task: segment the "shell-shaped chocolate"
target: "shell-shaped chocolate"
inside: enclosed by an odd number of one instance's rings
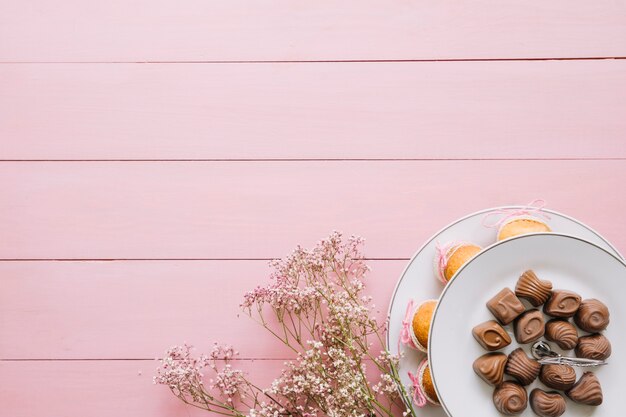
[[[543,315],[537,308],[532,310],[528,310],[516,319],[514,325],[514,332],[516,340],[521,344],[529,343],[539,339],[545,334],[545,324]]]
[[[560,348],[564,350],[570,350],[575,348],[579,339],[576,327],[571,323],[563,319],[553,319],[546,323],[545,335],[546,339],[557,343]]]
[[[553,290],[552,295],[544,305],[543,311],[547,314],[553,317],[566,318],[572,317],[578,309],[581,303],[581,297],[576,293],[566,290]]]
[[[539,379],[547,386],[551,388],[564,391],[572,387],[576,381],[576,374],[574,369],[570,366],[562,364],[551,364],[549,365],[543,365],[540,372]]]
[[[515,289],[515,294],[519,297],[526,299],[535,307],[545,303],[550,298],[552,291],[552,284],[550,281],[540,280],[532,270],[526,270],[520,277],[517,282]]]
[[[475,338],[485,350],[494,351],[503,348],[511,343],[511,339],[509,335],[503,327],[499,323],[494,320],[488,321],[478,325],[473,328],[472,332]]]
[[[590,333],[598,332],[606,329],[609,323],[609,311],[606,305],[597,299],[585,299],[581,304],[574,317],[574,321],[579,328]]]
[[[540,372],[541,366],[537,361],[528,357],[522,348],[518,348],[510,353],[505,369],[505,373],[514,377],[523,385],[529,385],[536,379]]]
[[[504,288],[487,302],[486,305],[489,310],[500,323],[504,325],[511,323],[518,316],[525,311],[525,307],[516,295],[508,288]]]
[[[535,414],[541,417],[558,417],[564,414],[566,407],[565,399],[559,392],[547,392],[536,387],[530,394],[530,404],[532,409]]]
[[[585,372],[574,386],[566,392],[566,395],[575,402],[582,404],[596,406],[600,405],[603,401],[602,389],[598,378],[591,372]]]
[[[473,364],[473,368],[476,374],[486,382],[491,385],[496,386],[503,382],[504,372],[507,361],[507,356],[503,353],[492,352],[483,355],[476,359]]]
[[[575,350],[576,357],[599,360],[606,360],[611,354],[612,350],[610,342],[606,337],[601,334],[595,334],[591,335],[580,337]]]
[[[493,393],[493,402],[497,410],[504,415],[514,415],[522,413],[527,408],[528,398],[526,391],[521,385],[510,381],[505,381],[496,388]]]

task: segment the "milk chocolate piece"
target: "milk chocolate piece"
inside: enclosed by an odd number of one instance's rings
[[[555,391],[547,392],[536,387],[530,394],[530,402],[531,408],[535,414],[541,417],[558,417],[565,413],[566,407],[565,398],[559,393]]]
[[[525,311],[525,307],[513,292],[508,288],[504,288],[486,303],[487,307],[497,320],[504,325],[511,323],[518,316]]]
[[[503,327],[499,323],[494,320],[490,320],[475,326],[472,331],[473,335],[483,348],[490,351],[494,351],[503,348],[511,343],[511,338]]]
[[[568,391],[566,391],[566,395],[575,402],[577,403],[594,406],[602,405],[603,399],[602,389],[598,378],[591,372],[585,372],[574,386]]]
[[[538,309],[534,309],[525,312],[515,320],[514,327],[515,338],[519,343],[524,344],[532,342],[537,340],[543,336],[545,332],[545,326],[543,314]]]
[[[576,374],[574,369],[570,366],[562,364],[558,365],[554,364],[542,365],[539,378],[545,385],[551,388],[564,391],[572,387],[576,381]]]
[[[568,318],[573,316],[579,308],[581,301],[581,297],[577,294],[571,291],[563,290],[554,290],[551,296],[544,305],[543,310],[545,313],[553,317],[564,318]]]
[[[504,415],[515,415],[520,414],[527,408],[528,400],[527,394],[525,388],[515,382],[509,381],[505,381],[496,388],[493,393],[493,402],[497,410]]]
[[[552,291],[552,284],[550,281],[540,280],[532,270],[528,270],[523,273],[518,280],[515,290],[515,293],[518,297],[526,299],[535,307],[545,303],[550,298]]]
[[[503,353],[490,352],[483,355],[476,359],[473,364],[473,368],[476,374],[486,382],[491,385],[496,386],[503,382],[504,372],[505,366],[507,362],[507,356]]]
[[[512,376],[518,380],[521,385],[529,385],[536,379],[542,366],[535,360],[528,357],[522,348],[518,348],[510,353],[505,369],[505,373]]]
[[[580,337],[575,350],[576,357],[599,360],[605,360],[611,355],[612,351],[611,345],[608,339],[601,334],[595,334],[591,335]]]
[[[570,350],[575,348],[578,342],[578,333],[576,327],[565,319],[552,319],[546,323],[545,338],[550,341],[556,342],[559,347],[564,350]]]
[[[606,305],[596,299],[585,299],[581,304],[574,317],[574,321],[579,328],[587,332],[593,333],[602,331],[609,325],[609,311]]]

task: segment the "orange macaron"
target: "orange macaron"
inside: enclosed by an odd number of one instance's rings
[[[424,358],[418,367],[418,379],[420,387],[424,396],[429,404],[439,406],[440,404],[434,385],[427,358]]]
[[[411,331],[410,333],[412,342],[420,351],[427,352],[428,345],[429,333],[433,315],[437,304],[437,300],[426,300],[417,306],[413,314],[411,325]]]
[[[436,255],[434,261],[434,267],[435,273],[439,280],[445,283],[449,282],[459,269],[470,259],[482,250],[480,246],[470,242],[454,241],[441,246],[438,245]]]
[[[498,241],[504,240],[512,237],[531,233],[550,232],[552,231],[549,225],[544,221],[537,217],[526,215],[522,215],[513,217],[505,221],[499,228],[497,236]]]

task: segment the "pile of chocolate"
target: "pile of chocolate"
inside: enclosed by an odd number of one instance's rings
[[[553,290],[551,282],[539,279],[532,270],[523,273],[519,279],[514,292],[506,287],[487,302],[487,307],[497,320],[490,320],[474,327],[473,335],[483,348],[491,352],[477,358],[473,365],[474,371],[486,382],[495,387],[493,398],[494,406],[504,415],[514,415],[522,413],[527,407],[529,400],[525,387],[538,378],[551,392],[536,387],[530,394],[530,405],[535,414],[542,417],[559,417],[566,411],[566,401],[560,390],[574,402],[592,406],[601,405],[603,398],[600,382],[593,372],[584,372],[577,382],[576,372],[570,365],[554,364],[543,365],[526,354],[522,348],[515,349],[508,355],[496,351],[510,345],[511,338],[503,326],[513,323],[515,339],[520,344],[529,344],[543,337],[554,342],[563,350],[573,350],[578,358],[605,360],[611,355],[611,343],[601,332],[609,325],[609,310],[601,301],[594,299],[583,300],[577,293],[565,290]],[[527,300],[534,308],[527,310],[519,298]],[[590,334],[579,337],[578,329]],[[504,381],[505,374],[514,378],[509,381]],[[551,317],[546,324],[544,314]],[[568,320],[573,317],[575,325]],[[543,313],[537,307],[543,306]]]

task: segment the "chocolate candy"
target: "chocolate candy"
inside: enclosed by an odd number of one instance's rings
[[[557,344],[561,349],[568,350],[574,349],[578,342],[578,333],[576,327],[569,322],[563,319],[554,319],[546,322],[545,335],[546,339],[557,343]]]
[[[511,344],[511,338],[502,326],[512,323],[515,338],[519,344],[529,344],[544,336],[564,350],[574,350],[577,357],[598,360],[605,360],[610,357],[612,348],[608,339],[600,333],[610,324],[609,311],[606,305],[597,299],[583,299],[577,293],[566,290],[552,290],[552,282],[539,279],[533,270],[527,270],[519,277],[514,292],[505,287],[485,304],[496,319],[479,324],[472,331],[475,338],[486,349],[492,352]],[[552,389],[562,391],[576,403],[598,406],[604,401],[599,379],[592,372],[586,372],[576,382],[576,371],[570,365],[558,364],[542,365],[536,360],[528,356],[522,348],[516,348],[508,356],[498,352],[487,353],[474,360],[473,368],[476,374],[487,383],[496,387],[493,393],[493,402],[497,410],[504,415],[522,414],[529,402],[534,413],[541,417],[560,417],[566,412],[566,399],[561,393],[537,388],[527,395],[525,386],[532,384],[538,377],[543,384]],[[536,308],[525,312],[522,297],[535,307],[543,306],[543,313]],[[504,374],[514,377],[516,381],[504,381]],[[545,324],[544,313],[554,318]],[[593,334],[579,337],[579,330]],[[572,316],[574,323],[568,321]]]
[[[519,343],[524,344],[532,342],[542,337],[545,331],[545,327],[543,314],[539,310],[536,309],[525,312],[515,320],[514,327],[515,338]]]
[[[576,375],[575,371],[571,366],[560,364],[559,365],[553,364],[548,365],[543,365],[540,372],[539,379],[547,386],[551,388],[564,391],[572,387],[576,381]]]
[[[566,391],[566,395],[575,402],[582,404],[596,406],[600,405],[603,401],[602,389],[599,380],[592,372],[585,372],[574,386],[570,390]]]
[[[505,366],[507,362],[507,356],[502,353],[491,352],[483,355],[476,359],[473,364],[473,368],[476,374],[486,382],[491,385],[496,386],[503,382],[504,372]]]
[[[535,307],[545,303],[550,298],[552,291],[552,283],[549,281],[540,280],[532,270],[528,270],[523,273],[518,280],[515,290],[515,293],[518,297],[526,299]]]
[[[518,316],[525,311],[525,307],[513,292],[509,288],[505,288],[502,290],[486,303],[487,307],[500,323],[504,325],[511,323]]]
[[[505,369],[505,373],[514,377],[523,385],[529,385],[536,379],[542,366],[535,360],[528,357],[524,352],[522,348],[518,348],[510,353]]]
[[[527,408],[528,400],[526,390],[520,385],[514,382],[509,381],[505,381],[496,388],[493,393],[493,402],[497,410],[501,413],[507,415],[514,415],[522,413]]]
[[[583,330],[592,333],[602,331],[609,325],[609,311],[605,304],[596,299],[587,299],[582,302],[574,317],[574,320],[578,327]]]
[[[577,357],[590,359],[605,360],[611,355],[612,349],[609,340],[604,336],[600,334],[594,334],[592,335],[580,337],[577,345],[575,351]]]
[[[474,327],[472,331],[474,337],[481,345],[485,350],[494,351],[503,348],[511,343],[511,338],[503,327],[499,323],[494,320],[490,320]]]
[[[547,314],[553,317],[566,318],[572,317],[578,309],[581,303],[581,296],[571,291],[563,290],[554,290],[551,296],[544,305],[543,311]]]
[[[558,417],[565,413],[566,407],[565,398],[559,393],[554,391],[552,392],[547,392],[536,387],[530,394],[530,402],[531,408],[535,414],[541,417]]]

